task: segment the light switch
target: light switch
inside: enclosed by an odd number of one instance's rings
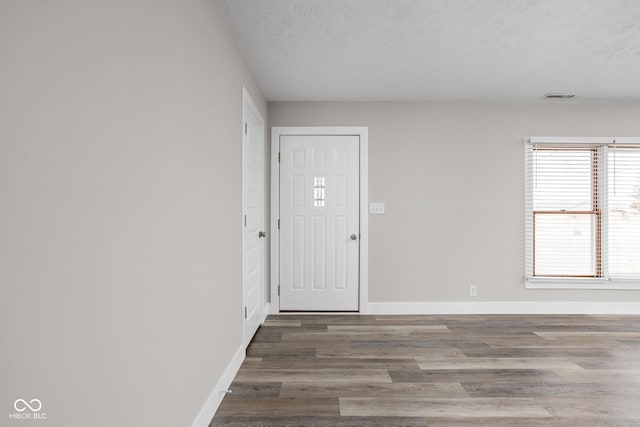
[[[371,202],[370,205],[370,214],[375,215],[383,215],[385,212],[385,203],[375,202]]]

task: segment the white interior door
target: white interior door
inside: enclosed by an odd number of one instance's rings
[[[265,236],[263,222],[264,187],[263,183],[264,133],[264,126],[263,121],[256,109],[245,98],[244,107],[244,117],[245,121],[243,143],[243,287],[243,315],[244,319],[243,332],[243,345],[248,345],[262,321],[262,315],[264,284],[264,260]]]
[[[360,236],[359,215],[359,136],[302,136],[282,135],[280,142],[280,310],[337,311],[347,311],[358,310],[359,292],[359,240]]]

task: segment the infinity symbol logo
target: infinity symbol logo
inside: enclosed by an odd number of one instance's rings
[[[23,399],[17,399],[14,403],[14,407],[16,411],[21,412],[25,411],[28,407],[32,412],[37,412],[41,410],[42,404],[39,399],[33,399],[28,402]]]

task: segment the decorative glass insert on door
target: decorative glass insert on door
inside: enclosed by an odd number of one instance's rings
[[[325,207],[325,177],[314,177],[314,189],[313,193],[314,199],[314,207]]]

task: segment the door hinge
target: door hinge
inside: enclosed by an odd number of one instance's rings
[[[244,218],[244,225],[246,228],[247,224],[247,216],[245,213]]]
[[[278,296],[280,296],[280,285],[278,285]]]
[[[277,228],[280,229],[280,219],[278,219],[277,222]]]
[[[248,123],[245,123],[245,130],[244,128],[245,132],[245,135],[248,134]]]
[[[278,155],[278,162],[282,161],[281,160],[281,152],[279,152]]]
[[[248,313],[247,307],[245,307],[244,310],[244,318],[247,319]]]

